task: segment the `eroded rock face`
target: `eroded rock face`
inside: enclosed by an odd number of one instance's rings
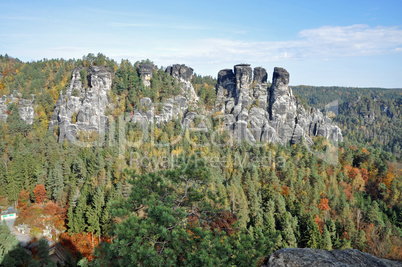
[[[179,95],[172,98],[166,99],[164,103],[156,105],[148,98],[141,98],[140,101],[141,107],[135,109],[132,118],[132,122],[141,124],[145,128],[154,123],[159,124],[168,122],[174,120],[178,119],[182,124],[185,128],[189,128],[193,130],[200,131],[208,131],[207,124],[202,120],[200,115],[194,112],[191,112],[188,110],[189,106],[189,101],[183,96]]]
[[[371,255],[354,249],[340,250],[335,250],[329,251],[317,249],[303,248],[287,248],[276,251],[272,254],[263,266],[270,267],[283,267],[287,266],[298,267],[310,267],[333,266],[352,267],[358,266],[365,267],[391,267],[402,266],[402,263],[388,260],[380,259]]]
[[[300,142],[303,138],[309,145],[313,145],[310,137],[319,135],[335,141],[342,141],[342,134],[338,126],[332,125],[331,120],[323,115],[320,111],[313,109],[306,111],[297,101],[289,87],[289,83],[290,75],[284,68],[274,68],[272,85],[268,88],[267,80],[268,76],[266,70],[260,67],[254,68],[253,73],[250,65],[246,64],[234,65],[234,72],[229,69],[222,70],[218,73],[217,96],[217,108],[225,115],[233,115],[234,120],[227,120],[226,125],[228,130],[232,131],[237,140],[241,140],[246,139],[252,143],[260,141],[263,142],[272,142],[284,144],[289,143],[293,144]]]
[[[323,136],[331,140],[342,141],[342,134],[340,129],[318,110],[312,109],[307,110],[298,104],[289,86],[289,74],[284,68],[275,68],[272,85],[268,88],[268,75],[264,68],[258,67],[253,69],[247,64],[234,65],[234,70],[230,69],[221,70],[218,74],[217,95],[216,107],[207,114],[196,114],[197,107],[196,102],[198,98],[191,83],[193,69],[186,66],[176,64],[166,69],[167,73],[179,80],[182,90],[182,94],[166,99],[164,103],[153,104],[150,98],[141,98],[139,106],[135,107],[129,119],[145,127],[154,123],[159,124],[178,119],[185,128],[206,131],[211,128],[210,121],[204,116],[217,115],[222,116],[225,126],[232,134],[234,140],[241,141],[245,139],[251,143],[260,142],[269,142],[285,144],[289,143],[293,144],[305,140],[309,145],[313,145],[312,136]],[[102,133],[106,130],[107,119],[105,115],[106,108],[109,104],[107,97],[112,84],[112,75],[108,69],[99,67],[77,68],[73,70],[71,83],[65,91],[60,93],[52,118],[49,124],[51,130],[57,126],[59,130],[59,142],[67,138],[72,142],[80,131]],[[141,64],[139,70],[141,75],[152,75],[153,64]],[[22,114],[28,113],[25,109],[21,109]]]
[[[34,108],[33,97],[32,100],[22,99],[20,95],[16,97],[12,94],[8,95],[9,96],[3,95],[0,99],[0,120],[6,122],[8,116],[7,112],[8,106],[11,103],[15,103],[17,106],[19,113],[20,117],[28,124],[32,124],[34,119]]]
[[[79,131],[90,132],[104,133],[107,125],[107,119],[105,115],[106,108],[109,104],[108,99],[108,92],[111,88],[112,80],[112,76],[110,70],[104,67],[93,66],[89,68],[75,68],[72,73],[72,78],[69,86],[64,93],[60,92],[51,120],[49,123],[49,129],[53,130],[56,126],[59,127],[59,142],[61,142],[66,138],[70,141],[74,141]],[[86,75],[86,77],[81,77],[81,75]]]
[[[146,87],[150,87],[153,74],[155,66],[153,64],[149,63],[143,63],[139,65],[139,73],[143,83]]]
[[[254,90],[253,95],[257,102],[258,100],[258,106],[262,107],[264,109],[268,108],[267,107],[267,96],[268,98],[267,91],[267,81],[268,77],[267,73],[265,69],[261,67],[258,67],[254,68],[254,76],[253,80]]]
[[[232,69],[226,69],[219,71],[218,75],[217,84],[217,103],[219,104],[226,103],[230,102],[227,107],[229,111],[230,112],[233,108],[235,104],[236,90],[236,79]]]
[[[193,76],[193,69],[184,65],[184,64],[175,64],[166,68],[166,72],[173,77],[177,78],[178,80],[181,84],[182,93],[183,95],[189,102],[193,103],[197,102],[199,98],[196,94],[194,89],[191,83],[191,80]]]

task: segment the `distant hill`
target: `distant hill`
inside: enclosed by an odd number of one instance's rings
[[[340,127],[346,139],[364,144],[371,145],[375,147],[379,147],[400,157],[401,153],[402,142],[400,132],[402,128],[401,112],[402,96],[402,89],[365,88],[343,87],[325,87],[303,86],[292,87],[294,93],[302,102],[314,107],[324,110],[326,105],[334,101],[338,101],[338,114],[333,119]]]

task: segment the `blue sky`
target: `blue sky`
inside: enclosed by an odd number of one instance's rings
[[[49,58],[79,58],[89,53],[103,53],[119,62],[123,58],[133,62],[148,58],[160,67],[178,63],[182,63],[192,67],[199,74],[216,76],[219,69],[230,68],[239,63],[250,63],[253,67],[260,66],[267,68],[270,80],[274,66],[284,67],[290,72],[292,85],[312,85],[402,88],[402,0],[374,0],[257,1],[172,1],[63,1],[0,1],[0,54],[6,54],[27,61]]]

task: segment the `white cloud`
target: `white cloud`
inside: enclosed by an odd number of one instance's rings
[[[394,48],[402,47],[402,30],[397,27],[379,27],[372,28],[367,25],[351,25],[353,26],[338,27],[326,26],[316,29],[304,30],[299,33],[300,37],[304,38],[309,45],[306,46],[310,53],[314,52],[318,52],[318,55],[343,56],[366,56],[392,53]]]
[[[158,52],[148,55],[165,65],[170,64],[181,60],[196,65],[201,64],[205,65],[207,61],[213,64],[229,62],[247,62],[254,63],[275,62],[287,60],[296,60],[309,58],[314,59],[327,60],[331,58],[381,55],[386,54],[402,52],[402,30],[398,27],[371,27],[367,25],[354,25],[350,26],[325,26],[314,29],[309,29],[300,31],[297,39],[288,41],[258,42],[252,42],[214,38],[197,40],[175,43],[169,46],[165,41],[164,46],[157,48]]]

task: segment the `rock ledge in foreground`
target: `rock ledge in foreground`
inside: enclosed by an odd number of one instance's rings
[[[272,254],[263,266],[270,267],[305,267],[303,266],[313,267],[320,266],[353,267],[359,266],[364,267],[391,267],[402,266],[401,262],[392,261],[384,259],[380,259],[367,253],[364,253],[354,249],[340,250],[335,250],[329,251],[317,249],[303,248],[286,248],[277,251]]]

